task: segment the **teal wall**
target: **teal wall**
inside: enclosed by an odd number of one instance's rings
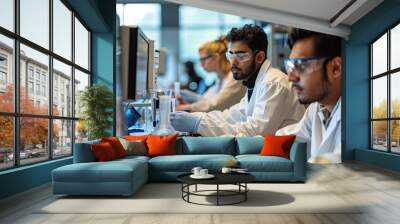
[[[400,164],[400,157],[398,156],[369,150],[370,129],[369,118],[369,68],[369,43],[372,41],[394,24],[400,22],[400,0],[386,0],[376,8],[365,16],[351,27],[351,34],[346,43],[344,64],[345,68],[344,99],[344,119],[343,136],[344,134],[343,155],[344,159],[361,161],[370,164],[393,170],[399,170]]]
[[[67,0],[67,1],[89,28],[92,32],[92,36],[91,40],[92,46],[92,50],[91,54],[92,60],[91,69],[93,74],[92,79],[92,83],[103,83],[115,90],[114,54],[115,44],[115,0]],[[51,171],[56,168],[62,166],[72,163],[72,157],[26,166],[10,170],[0,172],[0,199],[22,192],[47,183],[51,181]],[[114,128],[110,126],[110,131],[113,132]]]

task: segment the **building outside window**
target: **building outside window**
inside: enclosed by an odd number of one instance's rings
[[[57,84],[57,77],[70,85],[79,81],[73,79],[73,71],[78,72],[88,80],[91,74],[90,67],[90,32],[87,27],[62,0],[38,0],[32,1],[22,0],[17,4],[13,4],[7,9],[12,9],[13,21],[20,21],[16,30],[0,22],[0,26],[8,30],[7,32],[0,31],[0,83],[4,82],[11,87],[4,91],[0,91],[0,122],[2,126],[0,133],[0,170],[8,169],[61,157],[72,155],[72,148],[78,131],[74,128],[79,117],[73,113],[72,108],[64,110],[66,105],[70,105],[80,100],[76,92],[64,88],[62,93],[65,97],[64,104],[59,107],[55,104],[50,108],[50,97],[57,98],[60,88]],[[17,65],[20,71],[17,75],[20,84],[19,88],[15,88],[13,69]],[[53,58],[53,53],[62,58],[62,62]],[[17,62],[13,61],[14,53],[21,59]],[[50,78],[54,83],[54,89],[50,90]],[[20,91],[18,98],[14,98],[16,89]],[[14,105],[21,109],[18,113],[14,111]],[[14,43],[20,44],[16,53]],[[79,133],[82,139],[86,138],[85,134]],[[14,128],[19,129],[18,133],[14,133]],[[76,56],[73,63],[72,55]],[[87,82],[81,85],[91,85]],[[9,35],[11,31],[16,35]],[[53,24],[52,30],[48,27]],[[50,42],[54,43],[51,49]],[[32,132],[39,133],[33,136]],[[79,131],[85,130],[84,126]],[[54,63],[48,63],[51,59]],[[53,70],[53,74],[48,73]],[[15,141],[19,145],[14,145]]]
[[[399,89],[400,83],[400,24],[395,25],[397,26],[392,27],[370,44],[371,66],[370,82],[371,108],[370,125],[371,123],[371,148],[374,150],[384,151],[394,153],[400,153],[400,93]]]
[[[34,94],[34,85],[32,81],[29,81],[28,84],[28,93],[30,94]]]

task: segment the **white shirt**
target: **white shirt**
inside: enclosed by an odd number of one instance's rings
[[[206,92],[198,101],[190,105],[190,110],[194,112],[206,112],[214,110],[223,110],[228,108],[238,103],[244,95],[246,91],[245,85],[243,86],[242,82],[234,79],[233,75],[230,71],[225,78],[215,85],[209,88]]]
[[[291,125],[280,130],[275,134],[282,135],[293,134],[297,136],[296,141],[307,142],[309,146],[309,156],[308,162],[313,163],[341,163],[341,99],[340,97],[331,114],[329,124],[327,127],[323,124],[326,119],[321,109],[321,105],[316,102],[311,104],[307,109],[305,114],[299,123],[294,125]]]
[[[261,67],[256,80],[252,95],[248,102],[247,92],[239,103],[223,111],[213,111],[206,113],[198,112],[194,114],[201,117],[197,132],[203,136],[219,136],[223,135],[242,136],[253,136],[258,135],[273,134],[279,129],[291,124],[296,123],[300,120],[303,115],[305,110],[304,106],[299,103],[297,97],[293,91],[286,75],[279,70],[272,68],[271,64],[269,60],[265,60]]]

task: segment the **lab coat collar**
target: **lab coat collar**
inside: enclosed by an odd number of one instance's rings
[[[267,58],[263,63],[258,73],[257,78],[255,84],[255,88],[260,83],[263,78],[264,80],[264,76],[268,75],[267,74],[267,72],[271,64],[271,63]]]

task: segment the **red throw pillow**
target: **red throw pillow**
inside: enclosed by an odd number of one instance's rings
[[[111,144],[107,142],[103,142],[98,144],[93,144],[91,145],[91,149],[97,161],[107,161],[112,160],[117,158],[117,157],[113,148]]]
[[[126,155],[126,151],[121,143],[118,138],[114,137],[103,137],[101,140],[101,142],[106,142],[110,143],[114,151],[117,158],[125,157]]]
[[[296,136],[295,135],[279,136],[269,135],[265,135],[264,138],[264,144],[262,149],[260,153],[260,155],[265,156],[278,156],[283,157],[287,159],[290,159],[290,150],[292,145],[295,140]]]
[[[176,145],[177,135],[169,136],[149,135],[146,142],[147,142],[148,152],[148,156],[155,157],[153,156],[170,155],[175,155],[176,153]]]

